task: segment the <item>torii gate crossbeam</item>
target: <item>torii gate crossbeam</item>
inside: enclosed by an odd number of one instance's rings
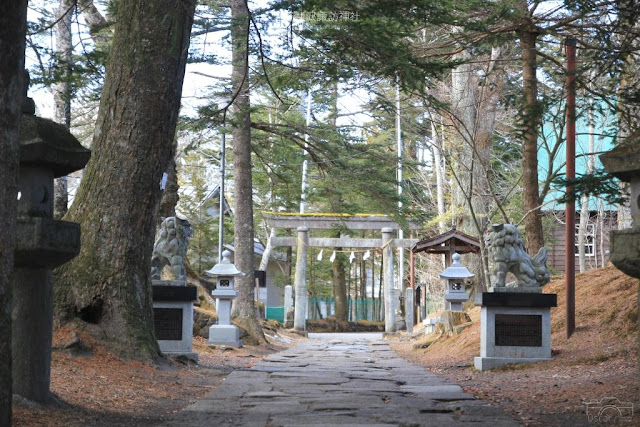
[[[341,237],[339,238],[308,238],[307,247],[326,248],[333,248],[337,247],[362,249],[367,248],[381,248],[383,245],[383,239],[354,238],[348,237]],[[298,241],[296,237],[271,237],[270,240],[272,247],[286,246],[293,247],[297,247]],[[411,248],[419,241],[416,239],[393,239],[389,245],[394,248]]]
[[[271,247],[284,246],[297,247],[297,258],[295,274],[295,288],[296,296],[295,300],[294,329],[301,331],[306,331],[306,313],[307,307],[306,284],[306,269],[307,247],[330,248],[334,247],[351,248],[379,248],[383,250],[384,258],[383,271],[385,295],[385,332],[395,332],[396,307],[398,294],[398,290],[394,288],[393,248],[410,248],[417,243],[418,239],[393,239],[393,231],[401,229],[400,225],[385,215],[314,214],[280,214],[269,212],[263,214],[268,225],[274,228],[297,229],[297,237],[281,237],[275,236],[270,238]],[[337,227],[342,227],[353,230],[382,230],[382,239],[353,238],[344,236],[337,238],[308,238],[309,229],[333,229]],[[420,229],[414,225],[410,225],[410,229]]]

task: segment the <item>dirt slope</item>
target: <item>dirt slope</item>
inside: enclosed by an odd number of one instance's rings
[[[439,339],[427,349],[413,349],[413,344],[425,341],[425,337],[393,342],[394,348],[405,357],[415,362],[427,365],[433,371],[459,383],[469,391],[494,403],[521,417],[529,425],[583,425],[588,423],[586,402],[612,397],[635,404],[635,412],[640,413],[640,402],[638,398],[637,339],[637,295],[639,281],[625,275],[614,267],[607,267],[576,275],[576,330],[570,339],[566,339],[564,279],[560,278],[545,286],[544,293],[558,293],[558,307],[552,310],[552,349],[555,360],[531,365],[518,365],[488,372],[477,372],[472,367],[473,356],[479,356],[480,340],[479,308],[472,309],[469,314],[474,323],[457,336]]]

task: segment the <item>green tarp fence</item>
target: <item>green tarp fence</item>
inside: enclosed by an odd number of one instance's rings
[[[361,320],[376,321],[382,320],[384,315],[382,306],[380,300],[374,300],[370,299],[358,300],[348,299],[348,305],[349,321],[357,321]],[[335,299],[331,297],[326,298],[309,298],[308,303],[308,320],[314,320],[323,319],[335,314]],[[265,317],[269,320],[276,320],[284,324],[284,307],[266,307]],[[427,316],[431,313],[437,311],[442,302],[434,301],[427,296],[425,311]]]
[[[266,311],[265,315],[266,319],[271,320],[275,320],[284,323],[285,319],[284,312],[284,307],[266,307]]]
[[[364,320],[373,321],[379,321],[383,315],[383,311],[380,300],[364,299],[348,299],[348,321],[355,321]],[[323,319],[331,316],[335,314],[335,298],[330,297],[326,298],[309,298],[309,306],[308,320],[314,320]]]

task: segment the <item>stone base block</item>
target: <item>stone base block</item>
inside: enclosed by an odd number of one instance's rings
[[[482,307],[481,312],[481,342],[480,357],[474,358],[474,366],[479,370],[485,370],[512,363],[528,363],[551,360],[551,325],[550,308],[557,305],[557,296],[553,294],[525,293],[506,293],[483,293],[479,295]]]
[[[517,293],[534,293],[538,294],[542,293],[542,287],[520,287],[504,286],[502,287],[489,287],[488,292]]]
[[[155,286],[181,286],[186,287],[187,283],[186,279],[164,280],[156,279],[152,279],[152,285]]]
[[[497,357],[474,357],[474,365],[475,369],[482,371],[492,369],[509,364],[522,363],[532,363],[544,361],[552,360],[552,358],[519,358]]]
[[[165,354],[189,354],[193,353],[192,343],[193,341],[193,304],[191,301],[183,302],[153,302],[155,331],[156,336],[161,352]]]
[[[480,356],[486,358],[498,358],[545,359],[551,357],[551,324],[549,308],[539,308],[535,307],[527,308],[499,307],[483,306],[481,312],[481,347]],[[522,320],[533,322],[534,326],[530,325],[517,325]],[[501,329],[506,335],[499,335],[498,319],[502,320]]]
[[[428,318],[423,320],[423,325],[425,325],[425,334],[430,334],[435,332],[436,330],[436,323],[441,322],[441,318]]]
[[[239,331],[237,327],[233,325],[212,325],[209,329],[209,338],[207,342],[210,345],[224,345],[236,347],[243,347],[239,339]]]

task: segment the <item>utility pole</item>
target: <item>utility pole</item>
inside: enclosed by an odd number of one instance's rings
[[[304,154],[305,158],[303,162],[302,173],[300,212],[301,214],[305,213],[306,207],[306,193],[308,185],[307,183],[308,169],[308,162],[306,150],[307,150],[309,138],[309,129],[311,118],[311,97],[312,95],[311,88],[309,88],[307,93],[306,112],[306,126],[304,138],[305,144],[305,150]]]
[[[567,200],[565,208],[565,277],[566,299],[566,333],[568,339],[575,330],[575,202],[573,198],[574,188],[567,184],[566,193]],[[566,113],[566,180],[575,180],[575,95],[576,51],[576,39],[567,38],[565,42],[567,61],[567,75],[566,84],[567,90]]]
[[[398,82],[396,82],[396,129],[397,151],[397,191],[399,199],[398,202],[398,212],[402,211],[403,204],[400,199],[403,191],[402,186],[403,173],[402,154],[401,124],[400,107],[400,87]],[[404,287],[404,249],[400,246],[398,249],[398,270],[399,284],[398,288],[402,291]],[[403,229],[398,229],[398,239],[403,239]]]
[[[219,220],[218,229],[219,233],[218,246],[218,263],[222,263],[222,257],[224,237],[225,189],[225,178],[226,156],[226,114],[229,107],[229,101],[225,99],[220,102],[219,106],[223,109],[223,120],[220,150],[220,175],[219,198]]]

